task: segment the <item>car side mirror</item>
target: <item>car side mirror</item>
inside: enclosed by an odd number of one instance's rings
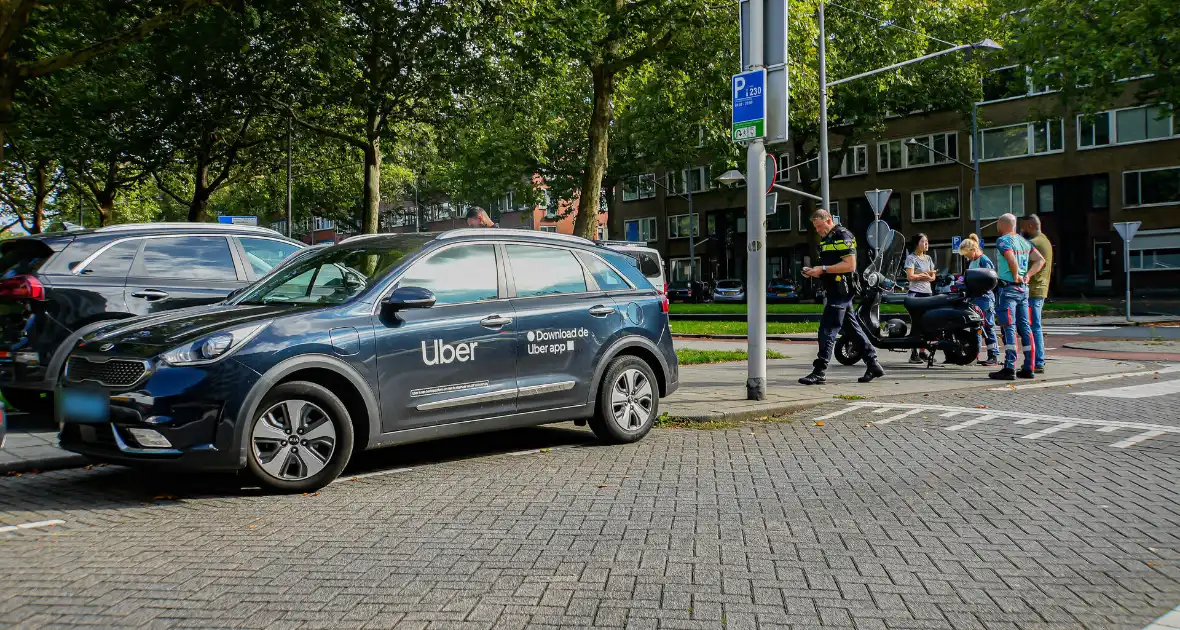
[[[428,289],[417,287],[399,287],[390,294],[383,303],[384,308],[391,311],[420,308],[429,308],[435,305],[436,299],[435,295]]]

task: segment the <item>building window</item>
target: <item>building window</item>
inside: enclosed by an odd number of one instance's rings
[[[767,261],[768,278],[771,280],[782,279],[783,261],[783,257],[770,257]]]
[[[778,168],[777,179],[779,182],[786,183],[791,181],[790,172],[790,155],[785,153],[778,156]]]
[[[893,228],[896,229],[900,228],[902,224],[901,215],[901,202],[899,196],[892,196],[887,203],[886,207],[882,213],[880,218]]]
[[[1124,207],[1133,207],[1172,204],[1180,203],[1180,166],[1160,169],[1127,172],[1123,172],[1123,201]]]
[[[287,222],[284,218],[283,220],[276,221],[271,223],[270,226],[271,229],[282,234],[287,234]]]
[[[334,220],[321,218],[313,218],[313,231],[330,230],[336,226]]]
[[[556,233],[558,230],[557,226],[547,225],[543,225],[538,227],[539,231]]]
[[[804,219],[804,207],[801,203],[797,207],[797,228],[799,232],[805,232],[807,228],[806,226],[807,224]]]
[[[829,201],[829,211],[835,223],[838,225],[840,224],[840,205],[838,201]]]
[[[603,241],[608,240],[608,226],[604,224],[597,225],[597,240]]]
[[[794,207],[789,203],[776,205],[774,214],[767,216],[767,231],[789,231],[791,228],[791,214]]]
[[[959,218],[959,188],[952,188],[912,192],[912,220],[916,222],[955,219]]]
[[[1109,209],[1109,178],[1107,174],[1103,174],[1094,177],[1091,181],[1091,190],[1092,200],[1091,207],[1094,209]]]
[[[627,241],[644,242],[649,242],[657,240],[657,225],[655,217],[648,217],[639,219],[625,221],[624,228]]]
[[[1021,157],[1040,154],[1063,152],[1063,122],[1060,118],[1032,123],[1026,123],[982,130],[978,133],[981,145],[980,160],[985,161]]]
[[[1081,115],[1077,116],[1078,126],[1078,148],[1083,148],[1108,145],[1111,141],[1110,128],[1110,116],[1109,111],[1093,115]]]
[[[1019,97],[1027,95],[1029,91],[1027,75],[1024,66],[1015,65],[994,69],[985,75],[983,88],[984,96],[984,101],[993,101]]]
[[[1131,271],[1163,271],[1180,269],[1180,248],[1169,248],[1167,249],[1156,249],[1130,250]]]
[[[1055,188],[1053,183],[1040,183],[1038,187],[1037,212],[1041,214],[1054,212],[1055,208]]]
[[[842,161],[840,157],[841,150],[830,151],[829,161],[830,177],[840,177],[858,175],[867,173],[867,145],[858,145],[849,148]],[[819,170],[817,166],[813,180],[819,180]]]
[[[655,197],[655,177],[654,173],[648,173],[637,176],[625,178],[623,182],[623,201],[632,201],[651,198]]]
[[[689,236],[690,224],[690,217],[687,213],[682,215],[673,215],[668,217],[668,239],[684,238]],[[692,236],[699,236],[699,214],[693,214],[691,224]]]
[[[948,163],[957,158],[957,134],[952,131],[890,141],[878,144],[878,171],[884,171],[935,165]],[[912,138],[917,144],[909,145],[905,143]]]
[[[1004,214],[1009,213],[1019,217],[1025,215],[1024,202],[1024,188],[1022,184],[1014,184],[1012,185],[1005,185],[981,187],[979,191],[979,205],[982,210],[981,219],[995,219]],[[976,213],[973,207],[972,219],[975,218]]]
[[[670,262],[670,281],[675,282],[688,280],[689,268],[689,258],[673,259]],[[698,257],[693,260],[692,270],[693,274],[692,276],[694,280],[701,280],[701,258]]]
[[[1089,148],[1119,144],[1127,144],[1172,138],[1180,133],[1171,105],[1161,104],[1109,111],[1096,114],[1078,116],[1078,148]]]

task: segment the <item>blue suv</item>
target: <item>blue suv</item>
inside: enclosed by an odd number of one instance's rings
[[[62,447],[101,461],[207,470],[249,470],[264,486],[281,491],[306,491],[324,486],[341,473],[354,451],[478,432],[572,420],[589,425],[601,440],[615,444],[637,441],[649,431],[658,414],[658,400],[678,387],[678,367],[670,336],[667,302],[627,256],[577,237],[515,230],[462,229],[440,234],[364,235],[298,258],[221,305],[166,313],[113,324],[86,335],[70,355],[56,397]]]

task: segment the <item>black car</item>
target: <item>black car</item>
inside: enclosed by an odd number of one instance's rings
[[[707,296],[706,290],[702,282],[696,281],[674,281],[669,284],[668,297],[671,301],[678,301],[694,303],[699,303],[705,300]]]
[[[271,269],[304,245],[265,228],[201,223],[178,224],[130,224],[83,231],[50,233],[7,240],[0,244],[0,392],[13,407],[32,413],[52,412],[51,394],[61,373],[69,350],[88,332],[113,320],[215,303],[267,274]]]
[[[108,325],[87,335],[70,356],[57,396],[62,447],[102,461],[212,471],[249,470],[265,487],[302,492],[326,485],[343,470],[354,451],[470,433],[572,420],[589,425],[604,442],[625,443],[643,438],[657,419],[659,398],[677,389],[678,373],[665,300],[628,256],[577,237],[517,230],[461,229],[441,234],[387,234],[357,237],[296,259],[224,304]]]

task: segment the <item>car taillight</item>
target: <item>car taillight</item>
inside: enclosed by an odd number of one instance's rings
[[[669,288],[669,283],[665,281],[663,288],[663,294],[667,295]]]
[[[20,275],[9,278],[0,281],[0,298],[36,300],[41,301],[46,299],[45,289],[41,282],[34,276]]]

